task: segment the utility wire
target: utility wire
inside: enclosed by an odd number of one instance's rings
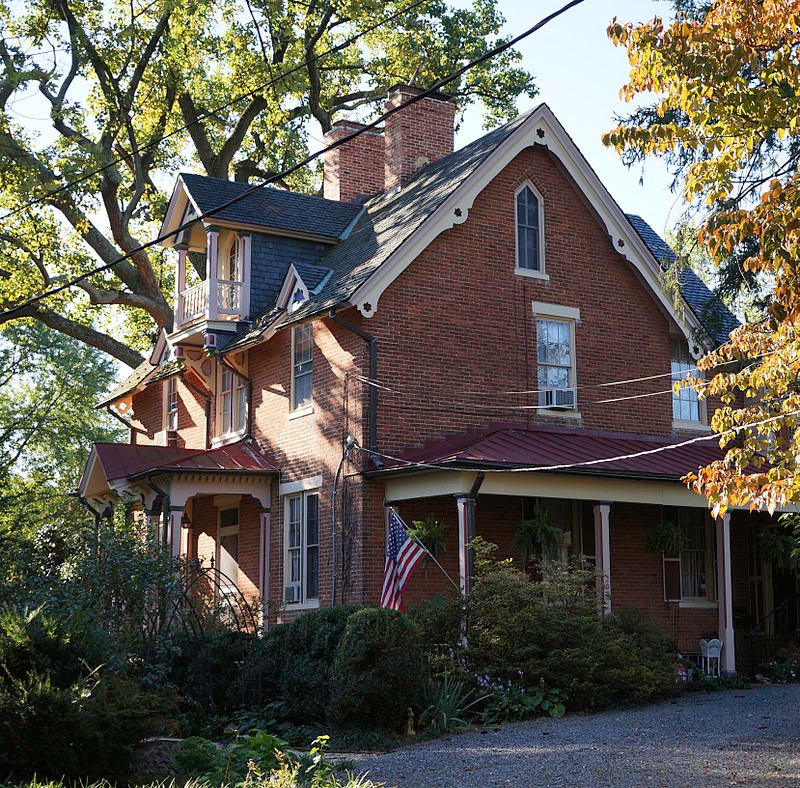
[[[411,97],[405,102],[386,111],[376,119],[341,137],[322,149],[278,173],[255,184],[238,195],[184,223],[170,232],[143,243],[112,261],[70,279],[0,313],[0,319],[12,317],[47,297],[64,291],[93,275],[110,269],[135,255],[176,235],[198,222],[215,215],[274,182],[285,178],[318,158],[325,153],[342,146],[364,133],[375,128],[389,117],[438,91],[474,67],[487,61],[517,44],[572,8],[586,0],[572,0],[559,9],[551,13],[519,35],[496,47],[433,83],[430,87]]]
[[[616,456],[544,466],[533,466],[513,468],[492,468],[491,473],[516,473],[540,471],[555,471],[586,467],[649,456],[710,440],[720,440],[728,436],[732,436],[743,430],[755,428],[790,417],[800,415],[800,410],[796,410],[747,424],[732,427],[717,434],[699,436],[676,443]],[[355,443],[355,448],[367,455],[399,463],[398,469],[413,468],[455,471],[476,471],[474,464],[468,466],[440,463],[419,462],[364,448]]]
[[[408,6],[355,34],[336,46],[305,60],[294,67],[262,83],[253,89],[234,98],[215,108],[202,113],[192,121],[171,131],[166,134],[139,147],[135,147],[129,152],[112,160],[105,164],[4,214],[0,215],[1,221],[47,200],[51,197],[70,189],[113,167],[135,155],[154,147],[166,140],[190,128],[246,99],[250,98],[267,88],[275,85],[300,70],[320,60],[347,48],[365,35],[402,16],[430,0],[415,0]]]

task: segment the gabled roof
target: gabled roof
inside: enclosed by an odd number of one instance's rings
[[[190,449],[162,446],[109,443],[94,443],[78,488],[81,495],[92,494],[93,490],[88,490],[93,478],[95,487],[99,481],[95,471],[99,469],[105,482],[110,483],[120,480],[133,480],[149,475],[163,475],[179,473],[210,473],[228,475],[273,475],[278,473],[277,464],[246,442],[240,442],[213,449]]]
[[[320,197],[267,187],[262,187],[245,196],[240,197],[254,187],[250,184],[186,173],[181,173],[174,191],[179,193],[181,182],[198,213],[203,214],[229,201],[241,197],[238,201],[208,218],[205,223],[212,224],[217,220],[249,225],[269,230],[336,241],[341,237],[361,209],[360,205],[331,200]],[[162,233],[169,228],[163,227]]]
[[[134,391],[137,387],[145,382],[157,367],[148,360],[143,362],[114,389],[105,397],[97,403],[96,408],[103,407],[109,405],[122,398]]]
[[[716,440],[683,445],[684,441],[666,438],[550,427],[506,426],[471,432],[432,443],[420,449],[404,452],[402,456],[407,463],[389,461],[381,474],[415,471],[418,463],[433,464],[439,466],[487,470],[496,469],[567,467],[553,468],[552,472],[599,475],[640,479],[654,479],[678,482],[689,471],[704,467],[723,456]]]
[[[739,322],[720,299],[712,293],[690,267],[684,266],[680,272],[678,283],[684,300],[700,321],[712,340],[719,344],[726,342],[731,331],[738,327]],[[634,214],[626,214],[629,221],[664,270],[671,268],[677,262],[677,255],[643,218]]]

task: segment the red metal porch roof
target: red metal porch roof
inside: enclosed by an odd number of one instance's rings
[[[278,472],[276,463],[248,443],[240,442],[209,450],[110,443],[95,443],[93,448],[108,480],[139,477],[151,473],[198,473],[241,473],[246,474],[261,473],[274,474]]]
[[[421,463],[479,469],[506,468],[533,468],[550,469],[554,472],[596,474],[642,478],[679,479],[689,472],[694,471],[724,456],[718,445],[718,436],[687,437],[682,439],[577,430],[553,427],[514,427],[494,427],[481,432],[471,432],[426,445],[422,448],[403,452],[402,459],[406,462],[386,461],[385,471],[424,470],[414,463]]]

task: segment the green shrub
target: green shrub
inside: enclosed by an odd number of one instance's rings
[[[359,608],[352,606],[339,606],[310,611],[291,622],[277,625],[266,633],[262,645],[264,658],[263,671],[268,698],[281,701],[282,717],[296,723],[318,722],[325,719],[330,700],[330,686],[334,659],[349,618]]]
[[[426,678],[418,633],[412,622],[403,614],[382,608],[367,608],[355,613],[348,619],[346,629],[337,649],[329,708],[329,717],[336,722],[373,724],[388,730],[397,729],[406,722],[408,708],[419,706]]]

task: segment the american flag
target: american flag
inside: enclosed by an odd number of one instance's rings
[[[402,595],[405,585],[414,569],[427,552],[424,547],[409,536],[404,523],[398,514],[393,509],[390,516],[389,531],[387,545],[384,582],[380,602],[381,607],[403,611]]]

